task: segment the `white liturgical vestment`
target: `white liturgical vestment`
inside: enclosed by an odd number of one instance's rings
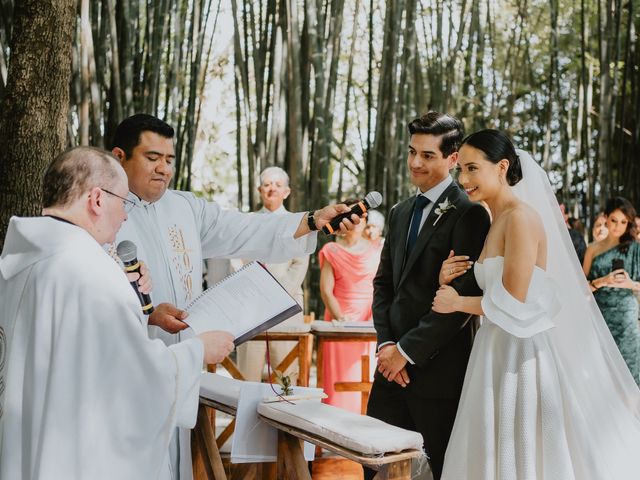
[[[302,285],[309,265],[309,255],[301,257],[295,257],[281,263],[265,263],[266,268],[291,295],[301,307],[304,307],[304,299]],[[266,358],[266,343],[262,341],[249,341],[237,348],[237,363],[239,368],[246,380],[261,382]],[[272,366],[277,366],[295,346],[296,342],[285,342],[271,342],[269,356]],[[274,327],[269,331],[286,331],[304,325],[304,316],[301,312]],[[281,215],[289,212],[282,205],[272,212],[263,206],[257,213],[267,215]],[[298,361],[296,360],[283,372],[288,375],[297,375],[299,368]],[[246,265],[249,261],[245,260],[239,262]]]
[[[139,205],[132,210],[117,236],[116,244],[123,240],[130,240],[136,244],[139,259],[148,265],[153,283],[152,300],[155,305],[168,301],[182,309],[202,291],[203,273],[203,260],[209,258],[230,258],[257,259],[270,262],[281,262],[312,253],[316,246],[316,234],[307,235],[295,240],[293,236],[305,214],[301,213],[277,215],[266,215],[224,210],[215,202],[209,202],[190,193],[172,190],[167,190],[160,200],[152,203],[143,201],[133,194],[128,197]],[[171,459],[174,479],[187,480],[192,479],[192,469],[190,449],[190,431],[182,430],[180,436],[180,447],[172,446]],[[150,325],[150,336],[160,338],[170,346],[191,333],[190,328],[179,334],[171,334]],[[176,474],[178,463],[180,475]]]
[[[84,229],[53,218],[14,218],[10,223],[0,262],[0,453],[0,479],[126,480],[157,479],[168,472],[168,444],[176,425],[192,428],[196,419],[203,346],[198,338],[167,347],[162,341],[149,339],[138,300],[121,268]]]

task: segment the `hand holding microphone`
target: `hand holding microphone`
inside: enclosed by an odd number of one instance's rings
[[[379,192],[373,191],[367,194],[364,199],[357,203],[349,206],[349,211],[336,216],[328,222],[319,221],[318,226],[323,225],[321,229],[326,234],[332,234],[337,233],[340,229],[340,225],[343,219],[350,219],[353,214],[361,217],[369,210],[377,208],[382,204],[382,196]]]
[[[137,258],[137,247],[132,241],[124,240],[118,244],[117,249],[118,256],[124,265],[126,273],[141,273],[140,268],[140,263]],[[138,286],[138,282],[137,280],[129,282],[136,293],[141,304],[144,315],[150,315],[154,310],[150,295],[147,293],[142,293]]]
[[[130,282],[137,281],[138,289],[142,293],[150,294],[153,288],[151,275],[148,268],[144,262],[140,260],[140,269],[139,273],[133,272],[127,273],[127,277]]]

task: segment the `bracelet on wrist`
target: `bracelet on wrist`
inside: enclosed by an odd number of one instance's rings
[[[595,290],[598,290],[599,288],[599,287],[595,285],[595,281],[593,280],[592,279],[589,283],[591,287]]]
[[[317,231],[318,229],[314,217],[315,211],[309,211],[307,215],[307,224],[310,230],[313,231]]]

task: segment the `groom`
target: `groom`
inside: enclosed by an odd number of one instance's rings
[[[477,317],[462,313],[440,314],[431,311],[432,302],[439,287],[438,277],[442,264],[452,249],[456,255],[468,255],[474,262],[481,252],[490,224],[488,213],[482,206],[471,202],[450,176],[450,171],[457,163],[458,149],[463,137],[463,125],[458,119],[441,113],[431,112],[408,123],[410,136],[407,164],[412,184],[417,188],[416,194],[394,206],[389,213],[389,229],[374,282],[373,316],[378,341],[378,366],[370,396],[367,414],[391,424],[421,433],[435,480],[441,477],[444,456],[456,413],[474,335],[477,328]],[[471,270],[451,283],[461,295],[482,295]],[[366,470],[364,478],[371,479],[376,472]]]

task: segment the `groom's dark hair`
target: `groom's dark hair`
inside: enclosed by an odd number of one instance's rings
[[[408,124],[408,128],[410,135],[419,134],[428,134],[436,136],[442,136],[441,140],[440,149],[444,157],[447,157],[458,150],[464,137],[464,127],[461,121],[454,117],[434,111],[429,112],[413,120]]]

